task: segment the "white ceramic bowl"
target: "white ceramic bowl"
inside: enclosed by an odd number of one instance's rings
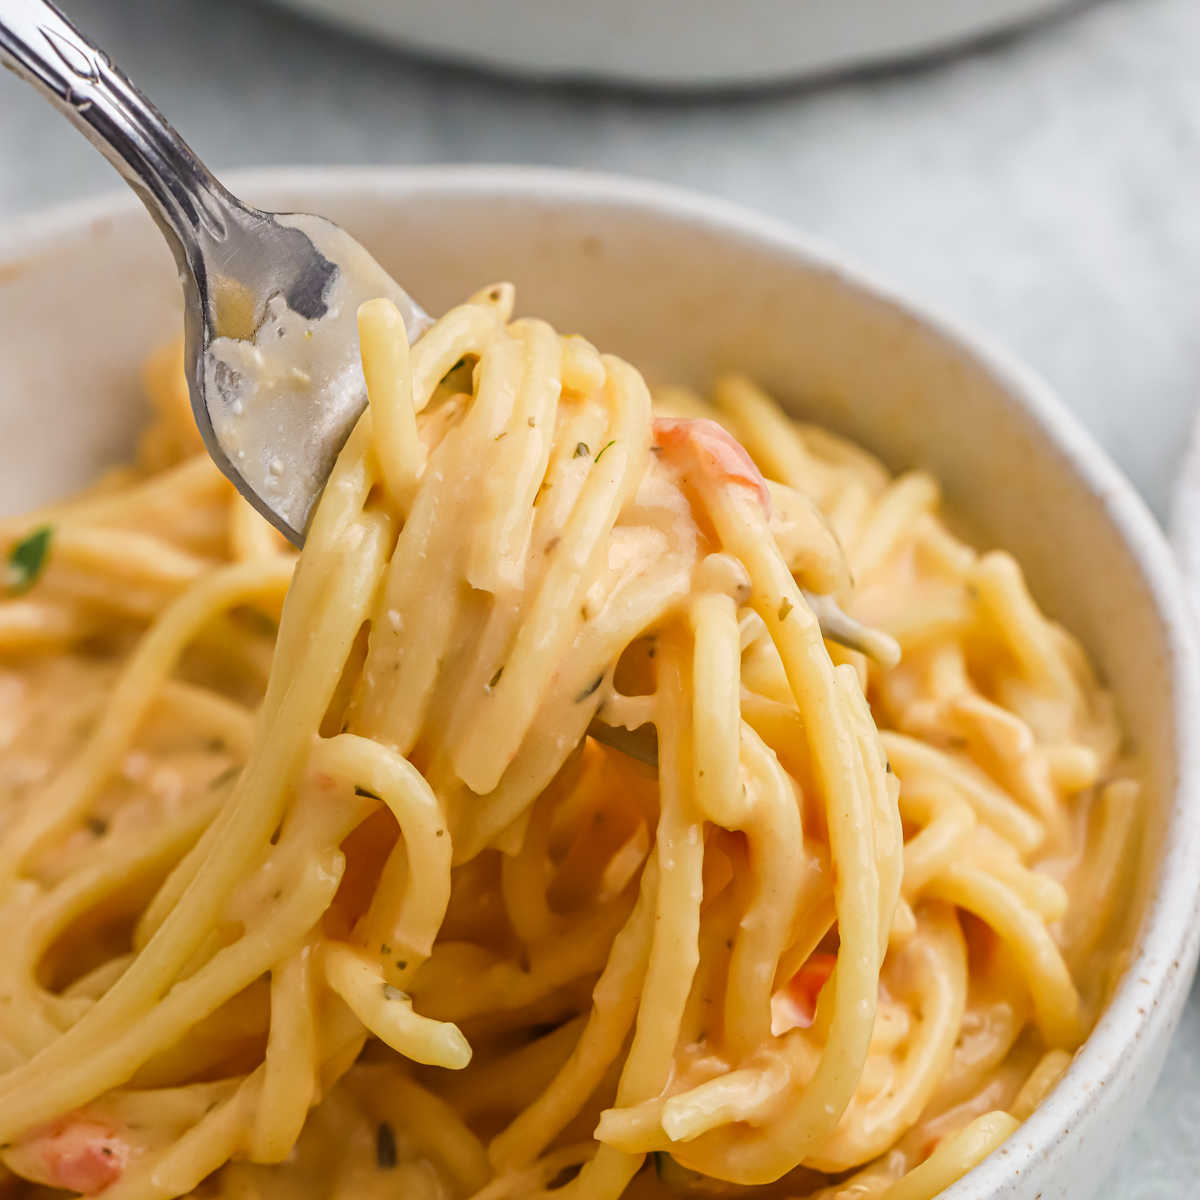
[[[233,178],[234,190],[267,207],[318,211],[349,227],[434,312],[488,281],[512,278],[522,307],[629,357],[653,377],[703,382],[722,365],[745,367],[793,408],[863,441],[895,467],[927,464],[985,543],[1007,546],[1023,560],[1040,601],[1081,635],[1117,696],[1149,777],[1150,835],[1144,850],[1143,923],[1132,961],[1109,1008],[1057,1090],[1009,1142],[945,1194],[948,1200],[1079,1200],[1095,1191],[1156,1078],[1187,991],[1200,939],[1200,713],[1193,629],[1171,558],[1158,528],[1128,484],[1036,377],[955,325],[922,311],[781,226],[722,205],[660,187],[589,175],[508,169],[281,171]],[[142,415],[136,381],[141,356],[179,328],[172,260],[134,200],[120,196],[37,217],[0,234],[0,511],[17,511],[79,486],[127,450]]]
[[[595,80],[658,88],[742,86],[789,80],[929,54],[994,34],[1065,8],[1076,0],[621,0],[346,0],[276,0],[294,8],[390,42],[446,58],[533,77]]]

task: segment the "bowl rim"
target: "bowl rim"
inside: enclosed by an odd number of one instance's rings
[[[1151,1044],[1145,1033],[1177,1019],[1200,948],[1200,742],[1185,733],[1200,726],[1200,656],[1193,613],[1167,539],[1139,494],[1079,421],[1038,374],[969,325],[875,277],[847,255],[781,221],[738,204],[667,184],[607,173],[543,167],[452,165],[406,167],[281,167],[233,171],[224,178],[239,195],[311,194],[318,206],[323,197],[366,196],[385,204],[389,196],[451,193],[563,205],[598,203],[695,226],[715,236],[754,243],[810,269],[828,272],[861,295],[900,310],[979,367],[1058,452],[1098,504],[1137,565],[1170,652],[1168,666],[1176,735],[1172,767],[1175,781],[1160,868],[1147,903],[1136,948],[1099,1022],[1076,1054],[1062,1081],[1007,1142],[941,1195],[947,1200],[980,1200],[1002,1189],[1053,1151],[1056,1143],[1088,1122],[1098,1091],[1126,1085],[1140,1069],[1138,1047]],[[134,196],[118,190],[0,222],[0,282],[11,267],[31,269],[60,240],[101,231],[107,223],[140,210]]]

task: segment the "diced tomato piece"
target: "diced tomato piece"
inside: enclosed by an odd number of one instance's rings
[[[814,1021],[819,997],[836,964],[836,955],[828,953],[814,953],[795,973],[784,990],[792,1028],[809,1028]]]
[[[32,1180],[52,1187],[86,1195],[99,1193],[120,1177],[131,1156],[131,1145],[113,1126],[92,1118],[76,1115],[30,1136],[15,1144],[10,1153],[10,1161],[13,1167]]]
[[[721,483],[745,486],[755,492],[764,512],[770,513],[770,497],[764,478],[745,448],[722,426],[710,419],[655,418],[653,422],[654,445],[667,455],[691,453],[702,472]]]
[[[918,1162],[922,1162],[932,1155],[944,1139],[940,1136],[930,1138],[923,1147],[918,1157]]]

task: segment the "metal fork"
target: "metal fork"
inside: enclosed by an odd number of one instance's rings
[[[396,302],[412,341],[432,320],[347,232],[318,215],[268,213],[240,201],[219,182],[161,114],[104,53],[47,0],[0,0],[0,62],[34,85],[106,156],[143,202],[166,239],[177,263],[184,297],[186,373],[194,416],[210,456],[250,503],[296,545],[302,545],[308,517],[327,480],[337,454],[366,403],[355,322],[360,303],[384,296]],[[874,654],[880,637],[849,619],[829,597],[810,597],[827,637]],[[594,720],[588,732],[627,755],[656,766],[657,747],[651,726],[629,732]]]
[[[322,217],[262,212],[232,195],[204,165],[163,116],[96,45],[47,0],[0,0],[0,62],[34,85],[105,155],[143,202],[166,239],[177,263],[184,297],[186,367],[193,414],[213,460],[262,515],[298,545],[337,454],[366,401],[354,324],[360,302],[388,296],[399,306],[411,341],[431,320],[350,235]],[[237,351],[266,321],[271,327],[276,362],[289,369],[269,371],[271,387],[245,369],[254,355]]]

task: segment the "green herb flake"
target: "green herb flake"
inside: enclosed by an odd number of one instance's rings
[[[555,1192],[563,1188],[580,1174],[583,1164],[571,1164],[564,1167],[547,1182],[545,1190],[549,1192]]]
[[[397,1166],[397,1150],[394,1132],[389,1122],[383,1121],[378,1125],[376,1140],[376,1155],[378,1167],[382,1170],[391,1170]]]
[[[595,455],[594,461],[598,463],[609,448],[615,444],[615,439],[608,441]]]
[[[441,384],[446,384],[449,379],[461,368],[466,364],[466,357],[464,356],[457,360],[442,377],[440,381]]]
[[[240,772],[241,768],[237,765],[232,765],[221,772],[212,779],[208,786],[209,790],[218,790],[234,780]]]
[[[791,600],[785,597],[781,603],[778,612],[778,617],[780,621],[785,620],[793,609],[793,604]]]
[[[254,632],[273,638],[277,636],[278,630],[278,624],[271,616],[257,608],[246,608],[244,612],[246,622]]]
[[[53,533],[53,526],[43,525],[15,545],[9,553],[6,586],[10,594],[21,594],[33,587],[45,566]]]
[[[573,457],[577,458],[586,456],[590,454],[590,448],[587,443],[580,441],[576,445]]]

